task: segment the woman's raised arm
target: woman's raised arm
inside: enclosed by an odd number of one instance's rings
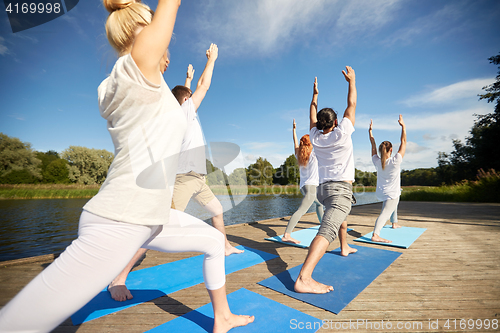
[[[377,155],[377,150],[375,140],[372,132],[373,126],[373,122],[371,119],[369,129],[369,137],[371,144],[371,154],[372,156]]]
[[[142,29],[138,34],[132,47],[131,54],[134,60],[143,74],[153,83],[160,84],[161,80],[160,65],[160,61],[167,50],[172,36],[178,9],[182,0],[158,0],[158,5],[154,15],[150,24]]]
[[[401,143],[398,152],[403,158],[405,153],[406,147],[407,138],[406,135],[406,130],[405,123],[404,123],[402,115],[400,113],[398,123],[400,124],[402,128],[401,135]]]

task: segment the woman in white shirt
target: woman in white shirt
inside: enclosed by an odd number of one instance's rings
[[[401,192],[400,183],[400,167],[405,153],[406,145],[406,130],[402,115],[399,115],[398,121],[402,128],[401,137],[401,143],[398,152],[395,156],[391,157],[393,151],[391,142],[387,141],[382,142],[379,147],[380,157],[378,156],[374,137],[372,132],[373,124],[372,120],[369,127],[369,136],[372,149],[372,159],[377,171],[377,182],[376,195],[378,199],[383,201],[382,211],[376,221],[373,233],[371,240],[376,242],[391,243],[391,241],[380,237],[380,233],[388,218],[392,223],[392,228],[399,228],[400,226],[397,222],[397,209]]]
[[[98,87],[99,107],[102,117],[106,119],[115,148],[115,157],[104,183],[97,194],[84,207],[80,218],[78,236],[55,261],[34,279],[0,311],[0,332],[49,332],[93,298],[124,268],[140,247],[167,252],[197,251],[205,254],[203,269],[204,280],[214,308],[214,332],[226,332],[234,327],[248,324],[255,318],[247,316],[237,316],[231,313],[226,299],[224,261],[224,237],[222,233],[200,220],[170,208],[181,143],[186,129],[186,118],[162,76],[168,64],[168,48],[181,0],[159,0],[156,12],[137,0],[104,0],[104,6],[110,13],[106,25],[108,40],[120,55],[111,73]]]
[[[294,118],[293,123],[293,135],[295,154],[299,165],[300,179],[299,187],[303,197],[300,205],[296,212],[292,215],[282,238],[282,241],[297,244],[301,242],[291,237],[291,233],[296,225],[299,219],[305,214],[312,204],[315,204],[316,208],[316,214],[320,223],[322,220],[324,211],[323,206],[317,199],[317,187],[319,184],[318,167],[318,163],[310,140],[309,135],[304,135],[300,140],[300,145],[298,142],[296,132],[296,124]]]

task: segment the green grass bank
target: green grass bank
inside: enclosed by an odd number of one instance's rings
[[[480,173],[477,181],[464,181],[458,184],[452,185],[445,185],[436,187],[424,186],[404,186],[401,197],[401,201],[429,201],[452,202],[500,202],[500,175],[493,171]],[[34,185],[25,184],[21,185],[0,185],[0,199],[40,199],[81,198],[90,198],[97,194],[100,186],[96,185],[58,184],[46,184]],[[229,187],[219,185],[215,186],[210,186],[215,195],[227,195],[228,193],[234,195],[278,195],[282,194],[291,195],[300,195],[300,188],[296,185],[281,185],[251,186],[239,185]],[[376,187],[358,186],[354,186],[354,192],[374,192]]]

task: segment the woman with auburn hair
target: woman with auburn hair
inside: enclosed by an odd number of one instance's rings
[[[127,0],[104,0],[104,5],[110,13],[106,25],[106,32],[111,45],[118,51],[119,57],[111,73],[98,87],[98,99],[101,116],[106,119],[115,148],[115,157],[104,183],[97,194],[84,207],[80,218],[78,237],[57,259],[33,280],[0,311],[0,332],[49,332],[87,303],[113,280],[141,247],[166,252],[196,251],[204,253],[203,275],[214,311],[214,332],[226,332],[234,327],[246,325],[254,320],[253,316],[238,316],[231,313],[226,298],[224,262],[224,235],[202,221],[182,212],[170,209],[172,197],[170,187],[174,184],[181,144],[186,128],[186,120],[179,105],[162,76],[168,64],[168,48],[181,0],[159,0],[155,13],[139,1]]]
[[[324,211],[323,206],[317,199],[317,187],[319,184],[318,167],[318,163],[308,134],[303,136],[300,140],[300,145],[297,141],[296,128],[295,118],[293,121],[293,135],[295,154],[299,165],[300,177],[300,190],[303,195],[302,201],[296,212],[291,216],[285,232],[282,238],[282,241],[297,244],[301,242],[291,237],[291,233],[295,227],[300,218],[305,214],[312,204],[316,204],[316,212],[319,222],[322,220]]]
[[[369,135],[371,146],[372,161],[376,168],[377,172],[377,182],[376,195],[378,199],[384,201],[381,212],[375,223],[373,234],[371,240],[375,242],[390,243],[392,241],[380,237],[380,233],[387,220],[390,219],[393,228],[399,228],[400,226],[397,222],[397,209],[401,192],[400,183],[400,167],[405,153],[406,145],[406,130],[402,115],[399,115],[398,123],[400,124],[402,129],[401,136],[401,143],[398,152],[395,156],[391,157],[393,151],[391,142],[387,141],[382,142],[379,147],[380,157],[378,156],[374,137],[372,132],[373,128],[373,121],[370,122],[369,131]]]

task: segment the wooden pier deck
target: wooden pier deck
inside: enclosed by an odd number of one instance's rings
[[[257,284],[261,280],[303,263],[308,250],[267,241],[263,238],[283,233],[289,217],[266,220],[255,223],[227,227],[228,239],[232,242],[275,254],[280,257],[231,274],[227,276],[227,292],[230,293],[243,287],[322,320],[330,321],[318,332],[374,332],[463,332],[459,324],[468,332],[489,331],[500,331],[500,204],[401,202],[399,208],[399,217],[401,225],[428,228],[408,250],[360,243],[354,244],[403,252],[400,257],[337,315],[286,296]],[[195,286],[74,327],[69,319],[53,331],[61,333],[114,332],[127,333],[144,332],[210,302],[203,283]],[[16,293],[53,260],[53,256],[43,256],[30,260],[0,263],[0,306],[4,306]],[[372,231],[374,222],[380,211],[381,203],[354,207],[348,219],[349,227],[354,229],[348,235],[349,242],[358,237]],[[197,255],[193,253],[170,254],[149,251],[146,257],[135,270]],[[304,216],[299,223],[296,230],[317,225],[316,215],[312,213]],[[337,248],[339,244],[336,240],[328,250]],[[487,318],[490,324],[489,330],[484,328]],[[497,324],[496,329],[492,326],[495,319]],[[362,324],[354,328],[353,322]],[[390,321],[392,329],[386,327]]]

